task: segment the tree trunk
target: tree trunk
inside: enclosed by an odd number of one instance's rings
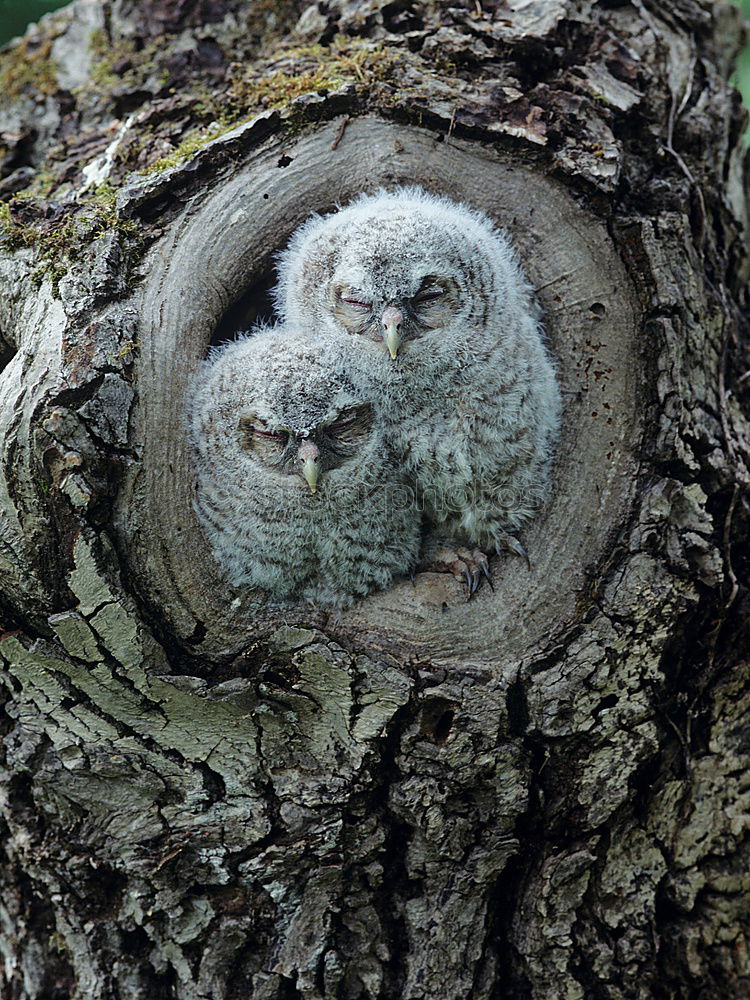
[[[3,998],[451,1000],[745,998],[750,994],[749,580],[750,359],[747,338],[748,215],[743,184],[743,112],[727,78],[743,32],[735,9],[709,0],[535,2],[334,0],[311,7],[267,0],[76,0],[0,55],[1,198],[0,557],[3,680],[0,935]],[[267,312],[274,254],[304,218],[364,191],[411,181],[483,209],[510,231],[540,299],[566,402],[554,496],[525,538],[532,567],[506,556],[494,563],[495,586],[468,603],[453,578],[426,572],[338,613],[283,605],[224,582],[192,513],[193,477],[186,440],[185,389],[207,347]]]

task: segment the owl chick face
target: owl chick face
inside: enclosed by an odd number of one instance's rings
[[[238,420],[238,438],[241,449],[254,461],[281,476],[301,476],[306,482],[311,494],[317,494],[319,479],[341,468],[345,476],[347,464],[356,461],[366,447],[372,432],[373,416],[371,406],[354,404],[325,415],[319,423],[313,426],[300,426],[299,422],[278,420],[266,412],[265,418],[254,412],[243,413]]]
[[[311,339],[296,329],[260,325],[231,343],[213,348],[197,377],[193,399],[197,405],[189,416],[193,440],[200,453],[211,463],[221,460],[238,481],[263,482],[270,491],[279,490],[289,499],[317,493],[320,485],[335,478],[342,486],[368,479],[376,484],[381,470],[376,466],[383,447],[368,395],[356,389],[347,370],[350,365],[335,345]],[[217,454],[216,442],[222,442],[221,454]]]
[[[436,230],[434,221],[393,210],[385,219],[368,218],[344,230],[339,227],[336,266],[325,290],[327,311],[341,329],[384,346],[394,360],[401,350],[407,353],[412,344],[424,338],[441,342],[445,333],[449,343],[452,324],[471,322],[474,309],[465,272],[456,265],[456,242],[453,232]],[[470,267],[472,275],[482,267],[475,263]],[[484,274],[484,281],[491,280],[491,275]]]
[[[440,274],[420,274],[422,268],[416,268],[411,280],[394,280],[395,276],[381,283],[369,281],[365,277],[349,273],[343,266],[332,280],[329,289],[329,308],[334,319],[350,333],[364,336],[378,343],[382,340],[394,360],[405,340],[415,340],[434,330],[440,330],[450,325],[459,310],[461,299],[460,286],[452,276]]]
[[[363,197],[331,216],[312,220],[297,233],[280,260],[279,306],[296,321],[316,324],[322,329],[332,321],[338,331],[359,336],[395,357],[415,351],[451,350],[453,330],[484,326],[488,311],[503,293],[503,269],[495,264],[509,254],[488,219],[448,200],[412,188]]]

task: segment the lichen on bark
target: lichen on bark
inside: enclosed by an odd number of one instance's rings
[[[666,998],[747,996],[748,541],[748,221],[742,108],[727,82],[742,31],[731,6],[690,0],[653,4],[380,2],[324,4],[76,0],[0,55],[9,100],[0,113],[0,564],[2,689],[0,936],[2,989],[18,998],[435,998]],[[409,180],[483,206],[511,231],[540,298],[567,400],[556,496],[531,533],[532,571],[497,559],[495,588],[466,605],[453,582],[426,572],[341,614],[278,606],[224,584],[192,519],[181,391],[211,339],[237,327],[271,277],[271,256],[304,217],[358,191]]]

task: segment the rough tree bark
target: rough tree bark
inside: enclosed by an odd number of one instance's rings
[[[0,334],[0,575],[4,621],[0,938],[4,998],[397,999],[741,998],[750,995],[748,528],[750,361],[747,346],[748,213],[743,186],[742,111],[727,78],[743,32],[735,10],[708,0],[513,1],[332,0],[315,5],[227,0],[76,0],[0,55],[2,162]],[[554,497],[526,538],[533,567],[498,558],[495,586],[467,605],[453,579],[425,572],[338,615],[282,606],[224,585],[195,521],[184,418],[184,387],[210,341],[226,337],[265,309],[274,253],[303,218],[361,190],[409,180],[481,206],[512,232],[541,300],[567,403]]]

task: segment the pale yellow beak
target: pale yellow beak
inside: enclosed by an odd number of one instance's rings
[[[309,457],[305,459],[302,468],[302,474],[308,484],[311,493],[314,494],[317,492],[317,485],[319,473],[319,467],[316,459]]]
[[[386,327],[384,339],[389,351],[391,357],[394,361],[397,356],[399,349],[403,342],[403,339],[396,327],[395,322],[390,322]]]

